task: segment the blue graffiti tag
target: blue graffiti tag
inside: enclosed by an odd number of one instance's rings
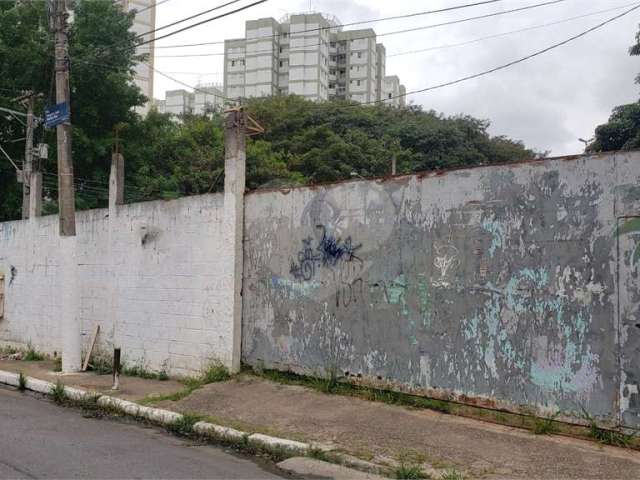
[[[318,267],[334,267],[340,262],[351,262],[355,260],[361,260],[356,256],[356,252],[362,247],[362,244],[355,245],[351,237],[347,237],[344,241],[339,237],[338,238],[327,232],[326,227],[317,224],[316,228],[322,231],[322,238],[315,248],[313,246],[313,240],[310,236],[302,241],[303,245],[297,256],[297,262],[292,259],[291,264],[290,273],[298,280],[310,281],[315,275]]]

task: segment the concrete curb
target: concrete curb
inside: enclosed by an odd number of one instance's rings
[[[216,440],[221,440],[236,443],[246,442],[250,445],[272,453],[280,453],[284,450],[294,455],[307,454],[313,447],[309,444],[270,436],[257,433],[249,433],[206,422],[201,421],[194,424],[193,431],[200,435]],[[136,418],[143,418],[159,425],[168,427],[185,417],[181,414],[167,410],[144,406],[137,403],[98,393],[72,387],[64,386],[65,394],[73,400],[96,399],[96,403],[103,408],[111,409]],[[27,390],[48,395],[56,385],[52,383],[31,377],[25,377]],[[15,387],[19,387],[19,374],[0,370],[0,383]]]

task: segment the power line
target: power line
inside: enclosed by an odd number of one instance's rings
[[[266,2],[269,0],[258,0],[250,4],[205,20],[199,22],[169,33],[153,39],[147,40],[138,44],[137,47],[141,46],[158,41],[194,28],[218,19],[223,18],[228,16],[248,9]],[[555,0],[558,1],[566,1],[564,0]]]
[[[138,35],[137,38],[141,38],[143,37],[157,32],[185,22],[220,9],[239,2],[243,0],[233,0],[226,3],[204,11],[193,15],[163,26],[159,27],[155,29]],[[163,1],[169,1],[165,0]]]
[[[508,10],[471,17],[418,27],[393,31],[380,34],[364,35],[352,38],[352,40],[358,40],[401,34],[453,25],[483,19],[529,10],[565,2],[569,0],[553,0]],[[218,53],[200,54],[164,55],[155,56],[155,58],[174,58],[193,57],[224,56],[223,52]],[[325,43],[318,43],[314,44],[306,44],[300,47],[301,48],[320,46]],[[250,53],[268,53],[273,50],[264,50],[262,51],[256,51]],[[208,44],[214,44],[225,43],[224,42],[213,42]]]
[[[601,23],[567,39],[535,52],[531,54],[513,61],[488,70],[464,77],[451,81],[398,95],[385,99],[351,105],[349,106],[354,106],[383,103],[392,100],[405,97],[419,93],[423,93],[450,86],[481,77],[510,67],[519,64],[565,45],[605,26],[629,14],[636,10],[640,9],[640,4],[636,4],[634,7]]]
[[[297,31],[296,34],[328,30],[365,24],[392,20],[403,19],[451,11],[490,4],[500,2],[504,0],[486,0],[473,3],[460,5],[433,10],[416,12],[406,14],[359,21],[325,27],[317,27],[309,29]],[[224,44],[224,40],[217,42],[212,42],[193,44],[187,44],[164,46],[157,46],[154,48],[176,48],[218,44]],[[251,39],[277,38],[281,36],[281,32],[275,34],[259,36]]]
[[[607,13],[629,7],[637,4],[637,2],[631,3],[612,8],[593,12],[577,16],[571,17],[548,23],[540,24],[532,26],[491,35],[457,43],[441,45],[421,49],[402,52],[387,55],[387,58],[389,58],[437,50],[458,47],[476,43],[482,41],[507,36],[512,34],[521,33],[564,23],[601,14]]]
[[[171,0],[161,0],[149,6],[139,10],[136,10],[136,14],[144,12],[152,8],[154,8],[167,2]]]

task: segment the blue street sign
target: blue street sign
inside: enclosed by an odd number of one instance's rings
[[[53,128],[57,126],[64,123],[70,119],[69,109],[67,103],[62,103],[45,109],[45,124],[46,128]]]

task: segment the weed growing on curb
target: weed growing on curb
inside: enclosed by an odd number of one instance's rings
[[[193,427],[197,422],[201,421],[202,417],[198,415],[190,413],[185,413],[177,420],[171,424],[167,425],[167,430],[171,433],[178,436],[190,436],[193,432]]]
[[[28,362],[35,361],[41,361],[45,360],[45,356],[41,353],[36,351],[31,344],[28,344],[28,348],[23,360]]]
[[[26,389],[26,378],[23,372],[19,372],[18,383],[18,390],[22,392],[24,392]]]
[[[429,478],[423,471],[419,465],[408,465],[403,463],[398,467],[394,470],[394,477],[399,480],[404,480],[425,479]]]
[[[445,473],[441,475],[440,480],[463,480],[464,478],[463,474],[460,472],[452,468],[452,469],[447,470]]]
[[[321,449],[316,447],[311,447],[307,452],[306,456],[314,459],[327,462],[331,462],[331,460],[327,452]]]
[[[67,399],[64,385],[59,379],[56,384],[52,387],[50,392],[50,396],[53,401],[58,404],[63,404]]]

